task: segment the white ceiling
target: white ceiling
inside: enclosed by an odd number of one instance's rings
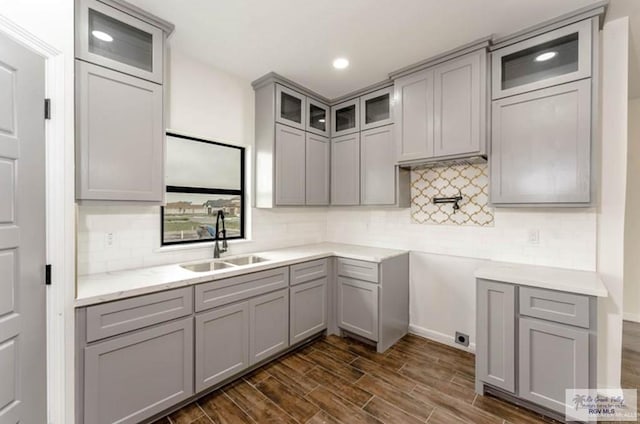
[[[176,28],[170,42],[172,47],[223,70],[252,81],[273,70],[331,99],[385,79],[389,72],[491,34],[505,35],[592,3],[598,0],[291,0],[129,0],[135,4],[175,24]],[[332,60],[339,56],[347,57],[352,64],[348,69],[339,71],[332,68]],[[618,2],[639,5],[640,0],[611,0]]]

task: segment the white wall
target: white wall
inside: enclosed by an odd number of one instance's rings
[[[622,332],[624,256],[624,230],[627,163],[627,128],[629,31],[628,18],[624,17],[606,23],[602,31],[601,80],[601,135],[600,192],[597,233],[597,269],[608,289],[609,297],[599,301],[598,320],[599,339],[598,344],[598,387],[620,388]]]
[[[640,190],[637,185],[640,180],[640,119],[640,97],[629,101],[628,117],[633,117],[628,121],[627,191],[626,195],[625,230],[624,299],[624,319],[640,322],[640,261],[637,260],[640,256]]]
[[[251,163],[251,152],[254,142],[254,95],[250,82],[225,73],[178,52],[171,50],[169,77],[169,112],[168,127],[176,132],[248,147],[247,165]],[[160,217],[159,206],[79,206],[78,211],[78,275],[203,259],[212,257],[212,244],[207,244],[203,247],[180,247],[160,248]],[[252,242],[230,242],[230,253],[234,254],[323,241],[326,233],[326,208],[313,209],[251,210],[247,226]],[[106,236],[109,232],[115,236],[113,246],[107,247]]]

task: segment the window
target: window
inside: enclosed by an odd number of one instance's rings
[[[209,242],[214,238],[217,213],[221,209],[224,213],[227,239],[244,239],[245,210],[244,186],[245,152],[244,148],[167,132],[166,191],[166,206],[161,208],[161,229],[162,245],[171,245],[188,243]]]

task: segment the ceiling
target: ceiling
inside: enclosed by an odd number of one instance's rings
[[[170,40],[171,47],[228,72],[252,81],[272,70],[329,98],[334,98],[385,79],[390,72],[491,34],[505,35],[592,3],[598,0],[328,0],[312,2],[308,0],[129,0],[135,4],[175,24],[176,28]],[[335,57],[347,57],[352,64],[346,70],[334,70],[331,64]],[[611,0],[621,4],[617,13],[623,13],[625,7],[639,9],[640,0]]]

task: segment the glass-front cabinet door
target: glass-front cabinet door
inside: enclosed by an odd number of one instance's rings
[[[307,99],[307,120],[306,131],[327,137],[330,137],[330,111],[329,107],[308,97]]]
[[[520,42],[494,51],[492,55],[492,67],[493,73],[492,89],[493,99],[496,99],[573,81],[591,76],[591,66],[592,24],[591,20],[585,20]]]
[[[163,83],[163,68],[164,64],[163,53],[164,33],[161,29],[129,15],[96,0],[80,0],[77,12],[77,19],[76,54],[80,59],[137,77],[159,83]]]
[[[283,124],[305,131],[306,121],[305,117],[306,113],[306,96],[286,87],[276,84],[276,121]]]
[[[360,99],[356,98],[339,104],[332,107],[332,136],[334,137],[349,134],[360,131],[360,120],[359,107]]]
[[[361,130],[365,130],[393,123],[392,105],[393,87],[387,87],[365,95],[360,98],[360,106],[361,116],[360,120],[361,124]]]

